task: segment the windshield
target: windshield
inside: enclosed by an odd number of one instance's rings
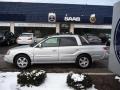
[[[21,34],[20,37],[30,37],[34,34]]]

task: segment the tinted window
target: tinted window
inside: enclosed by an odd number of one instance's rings
[[[57,47],[59,45],[58,38],[50,38],[48,39],[42,43],[42,47]]]
[[[88,45],[90,43],[84,38],[79,36],[79,37],[81,41],[82,45]]]
[[[61,37],[60,40],[60,46],[77,46],[77,42],[75,38],[73,37]]]
[[[20,37],[32,37],[33,34],[21,34]]]

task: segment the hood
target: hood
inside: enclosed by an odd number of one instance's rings
[[[22,45],[24,46],[19,46],[12,48],[11,49],[11,50],[16,49],[25,49],[30,47],[30,45]]]

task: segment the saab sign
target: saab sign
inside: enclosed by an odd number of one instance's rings
[[[56,13],[51,13],[53,12],[49,13],[48,14],[48,22],[56,22]]]
[[[109,69],[116,74],[119,74],[120,76],[120,2],[119,2],[115,4],[113,9],[113,13],[112,28],[111,43],[110,50],[109,65]]]
[[[95,14],[91,14],[90,17],[90,19],[89,19],[91,23],[95,23],[96,21],[96,15]]]
[[[80,17],[73,17],[69,16],[66,14],[64,18],[64,21],[71,21],[74,22],[72,21],[79,22],[80,22]]]

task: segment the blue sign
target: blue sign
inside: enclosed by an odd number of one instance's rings
[[[120,63],[120,19],[119,19],[115,29],[114,37],[113,41],[114,39],[113,44],[114,42],[114,48],[115,54],[119,63]]]

